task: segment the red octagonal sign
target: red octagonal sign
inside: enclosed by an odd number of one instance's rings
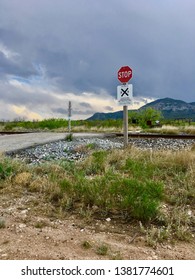
[[[118,80],[122,83],[127,83],[132,77],[132,69],[128,66],[124,66],[120,68],[118,72]]]

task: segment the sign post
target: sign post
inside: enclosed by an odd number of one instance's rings
[[[128,145],[128,107],[129,106],[125,105],[123,107],[123,121],[124,137],[124,147],[125,149]]]
[[[132,96],[133,89],[132,84],[127,84],[127,83],[132,77],[132,69],[128,66],[124,66],[120,68],[118,72],[118,78],[119,80],[123,85],[118,86],[117,89],[117,99],[119,103],[119,104],[123,105],[123,121],[124,139],[124,147],[125,149],[128,145],[128,105],[131,104]]]

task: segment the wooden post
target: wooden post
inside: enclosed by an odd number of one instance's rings
[[[124,147],[125,149],[128,145],[128,106],[126,105],[124,106],[123,107],[123,121],[124,137]]]

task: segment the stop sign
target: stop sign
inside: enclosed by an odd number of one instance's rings
[[[128,66],[124,66],[120,68],[118,72],[118,80],[122,83],[127,83],[132,77],[132,69]]]

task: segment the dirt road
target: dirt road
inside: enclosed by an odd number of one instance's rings
[[[146,236],[141,233],[137,224],[129,223],[121,223],[120,221],[107,218],[103,219],[95,219],[89,220],[68,214],[62,218],[55,218],[54,211],[49,205],[42,202],[40,194],[34,193],[29,193],[17,195],[10,190],[10,192],[1,192],[0,201],[0,259],[33,259],[37,260],[50,259],[56,260],[61,259],[71,260],[78,259],[82,260],[91,259],[143,259],[147,260],[166,259],[195,259],[195,243],[182,242],[159,244],[154,247],[148,246],[146,240]]]
[[[1,135],[0,138],[0,153],[2,153],[14,151],[19,150],[38,145],[65,139],[68,133],[63,133],[47,132],[43,132],[41,133],[31,133],[23,134],[5,135]],[[105,134],[99,133],[73,133],[74,137],[105,137]]]

